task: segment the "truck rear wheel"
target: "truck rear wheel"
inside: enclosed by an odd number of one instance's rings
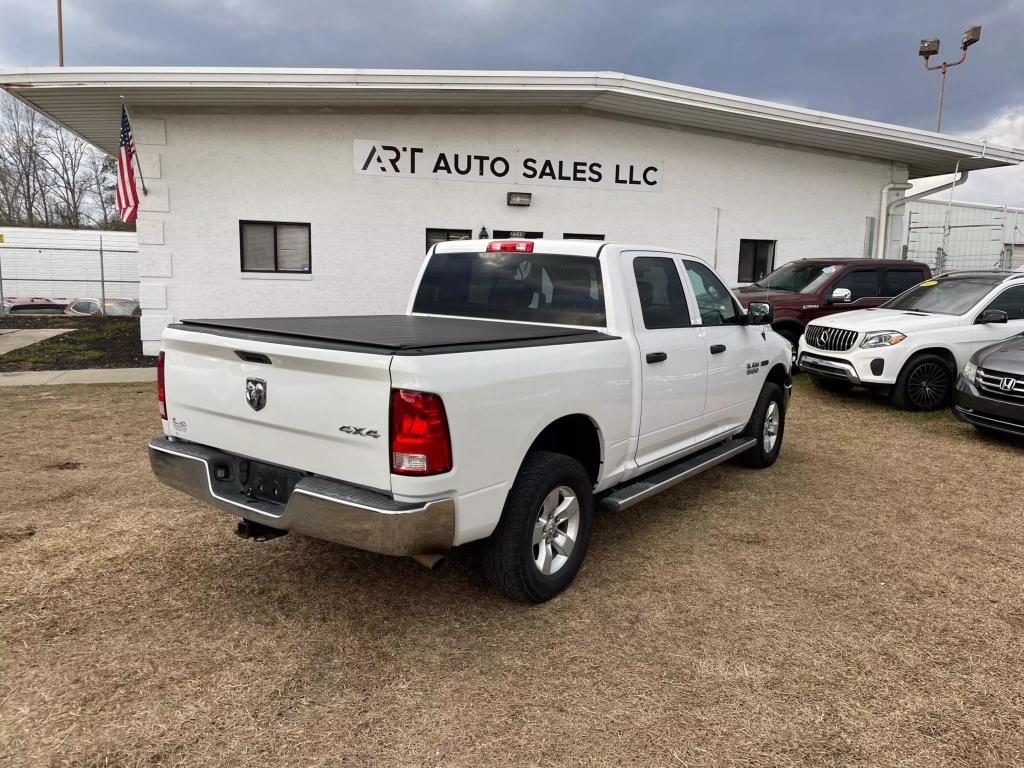
[[[538,451],[527,456],[508,496],[500,523],[486,543],[483,560],[484,572],[492,586],[510,598],[521,602],[542,603],[556,596],[571,584],[580,568],[589,544],[593,514],[592,481],[583,466],[574,459],[554,452]]]

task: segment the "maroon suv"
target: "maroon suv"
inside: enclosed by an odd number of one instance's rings
[[[789,262],[755,283],[737,290],[736,294],[745,308],[751,301],[766,301],[772,304],[774,311],[773,329],[793,344],[794,352],[806,326],[810,321],[832,313],[878,306],[920,282],[931,277],[931,270],[926,264],[912,261],[853,258],[805,259]]]

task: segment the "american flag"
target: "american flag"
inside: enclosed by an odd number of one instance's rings
[[[138,209],[139,201],[136,185],[132,159],[135,154],[135,145],[126,109],[122,105],[122,114],[119,152],[117,162],[117,170],[116,203],[120,219],[126,223],[131,223],[135,217]]]

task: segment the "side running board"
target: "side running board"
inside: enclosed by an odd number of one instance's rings
[[[677,484],[752,448],[757,443],[756,438],[745,437],[728,440],[712,448],[656,471],[640,479],[618,488],[599,500],[599,504],[606,510],[616,512],[628,508]]]

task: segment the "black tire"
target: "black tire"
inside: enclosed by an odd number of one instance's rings
[[[776,332],[790,343],[792,347],[791,373],[796,373],[800,370],[797,364],[799,345],[799,341],[803,334],[794,331],[788,328],[783,329]]]
[[[890,394],[890,402],[897,408],[910,411],[928,411],[941,409],[949,405],[953,391],[954,379],[952,369],[944,358],[938,355],[926,353],[912,358],[904,365]]]
[[[527,456],[508,496],[499,525],[486,543],[483,552],[483,570],[490,584],[498,591],[519,602],[543,603],[558,595],[572,583],[581,566],[589,544],[593,514],[592,481],[583,466],[574,459],[554,452],[538,451]],[[545,499],[563,485],[574,492],[579,514],[575,543],[566,561],[552,574],[543,574],[536,561],[541,545],[534,544],[534,533]]]
[[[754,447],[739,456],[739,463],[754,468],[767,468],[774,464],[781,450],[785,430],[786,410],[782,389],[774,382],[766,382],[762,389],[747,427],[743,436],[756,438],[757,442]],[[765,427],[770,408],[774,402],[778,420],[776,438],[771,448],[765,446]]]
[[[820,376],[809,374],[809,378],[815,386],[825,391],[841,393],[847,392],[853,387],[852,383],[846,380]]]

